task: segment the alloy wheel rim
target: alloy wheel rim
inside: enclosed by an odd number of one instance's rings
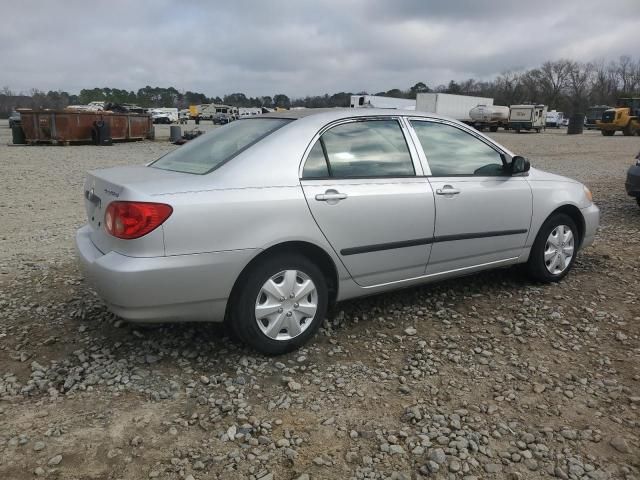
[[[265,335],[273,340],[282,341],[290,340],[302,334],[311,324],[316,314],[318,306],[318,294],[316,286],[309,276],[298,270],[284,270],[272,276],[264,283],[259,292],[255,304],[255,318],[258,326]]]
[[[546,241],[544,252],[544,260],[547,270],[553,275],[558,275],[564,272],[569,266],[573,258],[575,249],[575,245],[573,232],[569,226],[565,225],[559,225],[554,228],[549,235]]]

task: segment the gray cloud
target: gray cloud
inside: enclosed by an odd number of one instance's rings
[[[434,87],[451,79],[490,78],[503,70],[535,67],[546,60],[567,57],[578,60],[613,59],[623,54],[636,55],[634,45],[640,22],[640,1],[634,0],[607,2],[596,0],[516,2],[512,1],[332,0],[309,2],[293,0],[210,2],[204,0],[184,2],[161,0],[141,2],[114,0],[103,4],[72,0],[61,2],[23,0],[3,3],[0,36],[0,83],[15,90],[42,89],[61,89],[73,92],[96,86],[136,89],[145,85],[169,86],[216,95],[240,91],[253,95],[270,95],[281,92],[296,96],[341,91],[376,91],[409,86],[420,80]]]

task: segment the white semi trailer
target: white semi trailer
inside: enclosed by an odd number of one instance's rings
[[[508,123],[510,110],[509,107],[494,105],[478,105],[470,110],[469,114],[472,124],[476,129],[481,130],[487,128],[492,132],[496,132],[500,126],[508,130]]]
[[[479,105],[493,106],[494,98],[479,97],[439,93],[418,93],[416,100],[416,110],[421,111],[429,112],[449,117],[467,123],[472,123],[469,113],[471,109]]]
[[[350,108],[375,108],[392,109],[415,110],[416,106],[415,100],[371,95],[352,95],[350,101]]]

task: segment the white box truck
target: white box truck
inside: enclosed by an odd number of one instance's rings
[[[439,93],[418,93],[416,100],[416,110],[434,113],[468,123],[472,122],[469,113],[471,109],[479,105],[489,106],[493,105],[494,99],[492,98],[470,96]]]
[[[547,107],[544,105],[538,104],[536,105],[513,105],[510,107],[509,128],[515,130],[517,134],[522,130],[535,130],[538,134],[546,125],[546,117]]]
[[[352,95],[350,99],[350,108],[375,108],[392,109],[415,110],[416,104],[415,100],[371,95]]]

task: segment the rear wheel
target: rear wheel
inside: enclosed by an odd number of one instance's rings
[[[579,242],[578,228],[572,218],[565,214],[559,213],[553,215],[547,219],[540,229],[533,245],[527,265],[528,272],[536,280],[549,283],[559,281],[564,278],[574,264]]]
[[[623,130],[623,135],[626,136],[633,136],[635,132],[632,126],[632,122],[629,122],[625,128]]]
[[[281,354],[297,349],[308,341],[315,333],[325,318],[328,300],[327,282],[320,269],[304,256],[296,254],[279,254],[259,262],[241,277],[239,291],[233,297],[230,312],[230,325],[236,335],[244,342],[264,354],[273,355]]]
[[[640,207],[640,196],[638,197],[636,197],[636,201],[639,207]]]
[[[490,126],[490,129],[489,127],[490,132],[497,132],[498,130],[498,126]]]
[[[605,136],[613,136],[615,132],[614,130],[601,130],[602,135]]]

